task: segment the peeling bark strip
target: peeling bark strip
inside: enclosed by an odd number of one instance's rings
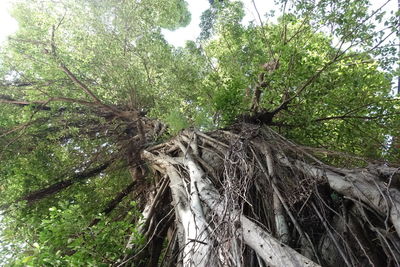
[[[165,190],[167,183],[163,179],[157,190],[156,197],[152,197],[144,213],[145,222],[140,232],[149,233],[150,229],[149,222],[165,213],[156,199],[172,199],[171,204],[175,211],[175,222],[166,233],[156,230],[158,236],[168,244],[162,262],[167,266],[379,266],[399,263],[400,253],[396,244],[400,244],[400,193],[397,187],[393,187],[388,179],[399,173],[399,169],[385,167],[350,170],[330,167],[319,161],[299,147],[269,129],[241,123],[229,129],[206,134],[187,130],[172,140],[141,152],[141,157],[156,172],[168,179],[170,191]],[[140,254],[136,254],[130,258],[126,257],[122,265],[131,261]],[[151,255],[152,263],[162,254]],[[142,250],[152,243],[150,239]]]

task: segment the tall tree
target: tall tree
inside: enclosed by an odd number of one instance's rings
[[[394,36],[399,26],[398,16],[386,17],[383,10],[389,1],[376,10],[370,10],[368,1],[281,1],[282,13],[275,23],[258,22],[242,25],[243,5],[238,1],[214,3],[209,14],[203,17],[204,34],[198,43],[188,42],[184,48],[172,48],[162,37],[161,28],[174,29],[187,24],[190,17],[183,0],[148,0],[144,1],[96,0],[36,1],[20,0],[13,10],[21,28],[1,51],[0,139],[1,145],[0,187],[2,191],[1,256],[5,264],[21,266],[301,266],[400,266],[400,152],[393,139],[400,130],[399,98],[391,94],[394,61],[398,60]],[[375,28],[385,18],[384,29]]]

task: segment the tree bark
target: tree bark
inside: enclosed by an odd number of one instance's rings
[[[170,194],[170,207],[175,210],[175,221],[168,232],[174,231],[176,238],[170,238],[165,252],[152,255],[151,262],[156,262],[154,255],[169,259],[168,264],[179,266],[245,266],[251,262],[255,266],[334,266],[340,264],[350,266],[375,266],[381,264],[397,263],[400,255],[396,244],[400,242],[399,235],[399,191],[397,187],[391,187],[389,179],[398,173],[399,169],[382,166],[374,168],[346,169],[328,166],[269,129],[247,124],[240,124],[227,129],[206,134],[193,130],[186,130],[169,142],[142,150],[141,156],[155,172],[169,180],[169,190],[158,189],[158,195]],[[147,220],[155,217],[161,208],[153,204],[152,214],[145,212]],[[177,255],[172,258],[171,249],[177,241]],[[383,232],[391,233],[389,239]],[[253,196],[261,196],[262,201]],[[359,221],[355,221],[355,213]]]

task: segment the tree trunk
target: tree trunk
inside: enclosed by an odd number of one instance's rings
[[[115,266],[134,265],[138,262],[145,262],[149,265],[170,266],[386,266],[400,265],[400,193],[397,186],[400,170],[384,166],[373,166],[357,169],[347,169],[328,166],[270,129],[247,124],[239,124],[228,130],[221,130],[205,134],[194,130],[186,130],[167,143],[143,150],[140,157],[149,164],[155,175],[164,178],[160,180],[156,192],[149,202],[140,229],[147,239],[145,246],[128,245],[127,256]],[[167,224],[168,218],[173,218],[172,223]],[[150,253],[139,253],[146,250]]]

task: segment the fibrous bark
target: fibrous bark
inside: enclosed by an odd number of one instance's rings
[[[155,227],[150,232],[148,223],[142,224],[141,230],[148,237],[147,250],[157,236],[157,242],[165,241],[165,248],[151,255],[151,263],[157,262],[155,257],[160,257],[159,263],[173,266],[364,266],[399,265],[400,256],[399,245],[400,221],[400,192],[392,182],[399,173],[399,169],[381,166],[354,169],[336,168],[327,165],[270,129],[248,124],[240,124],[227,129],[204,134],[195,130],[186,130],[169,142],[141,151],[141,157],[153,171],[153,175],[166,179],[156,192],[157,197],[171,202],[149,201],[150,206],[144,214],[145,222],[166,214],[166,205],[175,212],[168,231]],[[141,255],[135,252],[135,246],[130,251],[120,265],[132,265]],[[165,181],[169,181],[169,190],[165,190]]]

